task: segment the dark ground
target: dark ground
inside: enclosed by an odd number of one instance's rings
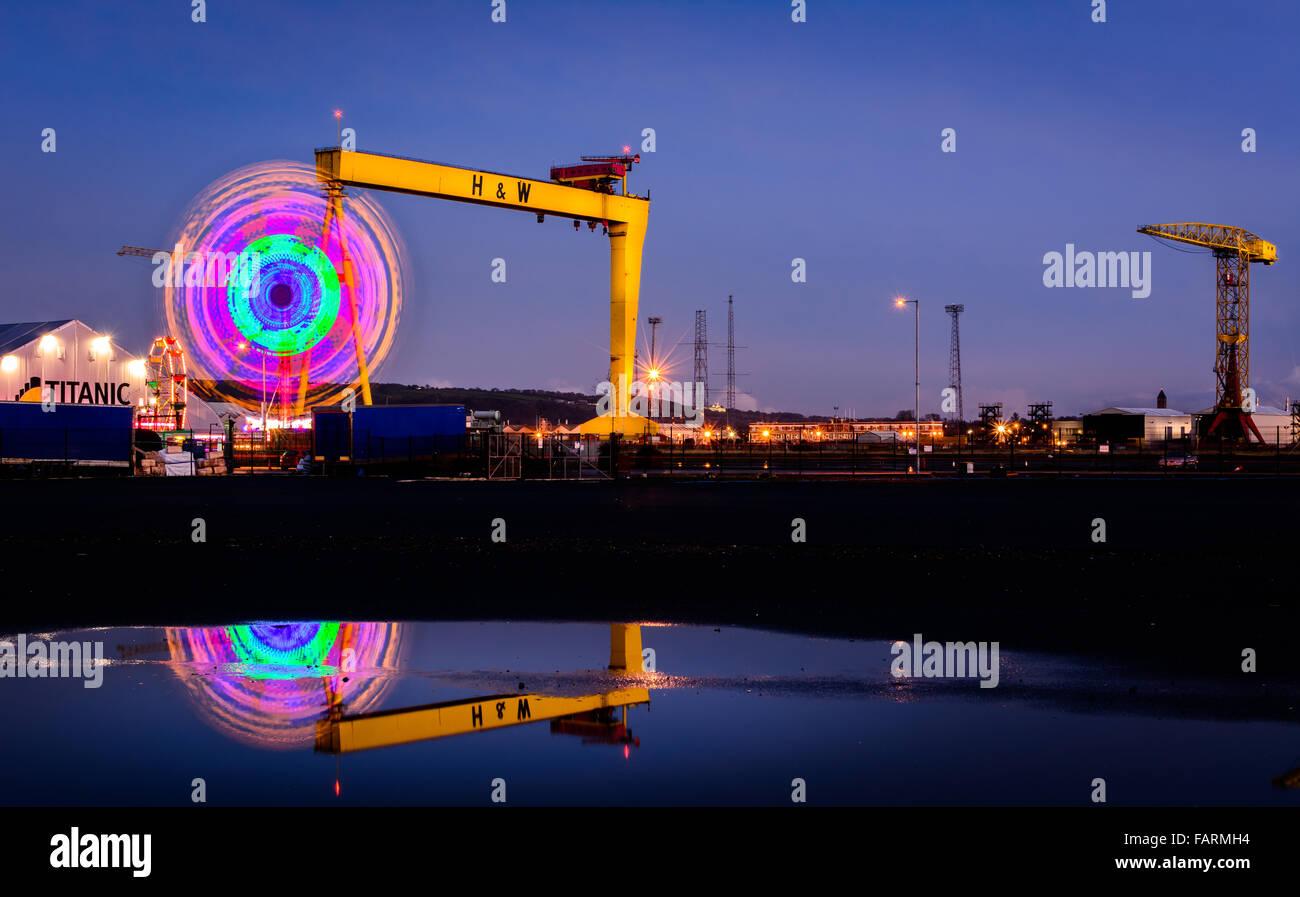
[[[988,479],[850,482],[512,483],[358,480],[269,476],[190,479],[0,481],[0,561],[5,597],[0,632],[111,624],[212,624],[244,619],[420,619],[661,620],[769,628],[861,637],[997,640],[1008,646],[1158,660],[1172,672],[1237,670],[1243,647],[1259,650],[1261,673],[1300,675],[1293,565],[1298,479]],[[806,520],[807,543],[791,543],[792,518]],[[491,542],[493,518],[505,520],[507,542]],[[1106,520],[1106,543],[1092,542],[1094,517]],[[206,543],[192,541],[193,518],[206,521]]]

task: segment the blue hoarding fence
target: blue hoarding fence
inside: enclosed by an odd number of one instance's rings
[[[55,405],[47,412],[39,402],[0,402],[0,459],[8,463],[21,462],[101,463],[131,465],[133,448],[132,408],[125,406],[97,406]]]
[[[463,453],[466,440],[465,411],[464,405],[421,405],[417,406],[363,406],[348,414],[335,407],[313,409],[313,451],[317,460],[363,462],[414,461]]]

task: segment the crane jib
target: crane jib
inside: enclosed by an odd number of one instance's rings
[[[524,180],[515,180],[516,201],[520,204],[527,205],[532,186],[531,182]],[[479,197],[483,196],[484,174],[471,174],[471,184],[470,195]],[[495,186],[495,198],[504,201],[507,197],[506,181],[498,180]]]
[[[1220,251],[1237,252],[1247,255],[1250,261],[1271,265],[1276,261],[1277,254],[1275,245],[1240,227],[1198,223],[1171,223],[1138,227],[1138,232],[1169,240],[1208,247]]]
[[[525,178],[507,174],[377,154],[326,149],[317,151],[317,176],[320,181],[333,183],[527,211],[537,214],[599,222],[644,225],[650,201],[637,196],[613,194],[547,181]]]

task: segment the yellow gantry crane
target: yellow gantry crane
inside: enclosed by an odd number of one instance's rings
[[[1265,442],[1250,416],[1255,404],[1247,400],[1249,384],[1249,352],[1248,333],[1250,264],[1257,262],[1270,265],[1276,261],[1277,251],[1275,245],[1242,228],[1202,223],[1170,223],[1137,227],[1138,232],[1161,238],[1211,248],[1216,261],[1217,284],[1216,295],[1216,413],[1207,435],[1212,435],[1222,424],[1229,435],[1240,435],[1249,440],[1249,432],[1253,432],[1260,442]]]
[[[653,421],[629,412],[629,391],[635,379],[634,356],[642,250],[647,226],[649,198],[614,192],[613,182],[618,181],[626,192],[626,168],[640,157],[583,157],[589,165],[552,170],[552,182],[384,155],[329,148],[316,150],[317,179],[326,186],[329,199],[329,216],[341,220],[343,187],[351,186],[411,194],[530,212],[542,223],[546,215],[572,219],[576,229],[585,221],[592,230],[601,223],[609,236],[611,254],[610,275],[610,414],[582,423],[581,433],[639,435],[658,431]],[[357,351],[363,403],[370,404],[369,373],[358,342]],[[350,264],[345,259],[344,276],[350,293],[354,287]]]
[[[552,731],[594,735],[597,740],[636,743],[627,727],[627,707],[645,705],[651,701],[647,687],[629,685],[606,692],[572,697],[536,694],[495,694],[447,702],[357,714],[346,714],[340,695],[329,691],[327,715],[316,724],[315,751],[339,754],[551,720]],[[610,671],[619,674],[639,674],[644,672],[640,624],[611,624]],[[621,710],[621,722],[614,720],[614,710]]]

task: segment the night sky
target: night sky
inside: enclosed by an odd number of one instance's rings
[[[676,344],[674,376],[690,376],[694,309],[707,308],[712,340],[725,341],[727,294],[736,295],[739,388],[765,409],[890,415],[912,405],[913,313],[893,307],[896,294],[921,298],[921,411],[935,411],[948,377],[949,303],[961,302],[966,409],[997,400],[1023,415],[1027,401],[1054,401],[1059,415],[1116,405],[1151,405],[1162,386],[1176,409],[1197,410],[1213,404],[1214,267],[1209,253],[1186,254],[1134,232],[1141,223],[1199,221],[1242,226],[1278,245],[1278,265],[1252,268],[1252,384],[1267,405],[1300,395],[1299,125],[1299,6],[1291,0],[1109,0],[1105,24],[1091,22],[1091,0],[808,2],[807,23],[792,24],[789,2],[507,2],[507,23],[493,24],[491,2],[354,3],[209,0],[206,23],[192,23],[190,1],[9,4],[0,36],[1,160],[8,175],[0,226],[5,266],[0,321],[77,317],[140,350],[161,330],[161,298],[147,260],[115,257],[119,245],[167,246],[187,202],[210,181],[239,166],[279,157],[311,163],[314,148],[336,143],[334,109],[340,107],[361,148],[546,179],[550,164],[640,144],[643,128],[655,128],[657,144],[630,177],[633,191],[652,195],[639,316],[661,316],[660,343]],[[375,379],[408,383],[591,390],[608,372],[608,240],[558,219],[376,192],[407,243],[410,278],[397,350]],[[1128,289],[1046,289],[1042,256],[1070,244],[1079,250],[1152,252],[1151,296],[1135,300]],[[710,347],[714,391],[724,387],[725,348]],[[791,259],[807,259],[807,284],[791,282]],[[492,258],[507,260],[508,283],[492,283]],[[42,129],[57,129],[57,153],[42,153]],[[941,153],[942,129],[955,128],[957,153]],[[1242,129],[1255,128],[1259,151],[1242,153]]]

